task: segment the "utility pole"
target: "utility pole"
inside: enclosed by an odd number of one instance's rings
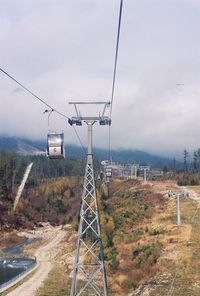
[[[133,168],[135,172],[135,168],[134,165],[131,164],[130,167],[130,179],[133,179]]]
[[[177,225],[180,226],[181,225],[181,221],[180,206],[180,195],[178,192],[176,196],[177,202]]]
[[[134,179],[132,178],[136,179],[137,177],[137,166],[138,165],[134,164],[132,165],[131,166],[131,179]]]
[[[145,186],[147,182],[147,171],[151,170],[150,169],[150,167],[148,166],[141,166],[140,169],[143,170],[144,174],[144,182]]]
[[[145,185],[147,180],[146,175],[147,169],[145,167],[144,170],[144,183]]]
[[[189,195],[190,194],[186,191],[179,191],[171,190],[168,192],[168,196],[170,197],[175,196],[176,198],[176,206],[177,222],[177,226],[180,226],[181,224],[181,218],[180,203],[180,197],[187,198]]]
[[[139,167],[138,163],[137,165],[136,163],[134,166],[134,178],[137,179],[137,171]]]
[[[73,276],[70,296],[88,295],[93,296],[108,296],[107,287],[107,282],[104,261],[103,246],[101,236],[101,232],[98,207],[94,177],[92,145],[93,126],[97,121],[101,125],[111,125],[111,119],[105,115],[106,107],[110,107],[110,102],[69,102],[74,105],[76,112],[76,116],[69,120],[69,124],[71,125],[75,124],[81,126],[83,121],[87,125],[88,133],[88,144],[87,161],[86,165],[83,190],[82,199],[82,203],[80,213],[80,219],[78,233],[77,246]],[[103,111],[98,117],[84,117],[78,112],[77,105],[83,104],[89,104],[87,105],[96,104],[94,105],[100,104],[104,106]]]
[[[137,166],[136,165],[134,166],[135,170],[135,179],[137,179]]]

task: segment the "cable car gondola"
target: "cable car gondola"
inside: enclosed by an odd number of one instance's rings
[[[64,159],[65,157],[64,140],[64,133],[55,133],[51,132],[53,133],[48,133],[47,140],[47,157],[50,159]]]
[[[107,166],[105,169],[105,174],[107,178],[111,178],[112,176],[112,167],[111,166]]]

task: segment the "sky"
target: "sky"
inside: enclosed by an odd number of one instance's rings
[[[137,149],[169,156],[180,154],[185,147],[191,152],[200,147],[200,40],[199,36],[200,20],[200,0],[124,0],[115,91],[112,116],[111,141],[112,148],[129,149]],[[0,0],[0,67],[26,86],[32,91],[55,108],[70,117],[75,115],[74,107],[67,103],[76,100],[105,101],[110,100],[119,9],[119,0],[12,0]],[[33,139],[45,139],[48,131],[47,115],[43,113],[46,107],[0,72],[0,134],[5,135],[26,137]],[[66,119],[53,113],[50,118],[50,129],[59,132],[63,130],[65,134],[65,143],[79,144],[73,130],[68,124]],[[108,127],[101,127],[97,123],[94,127],[94,146],[108,148]],[[85,146],[87,142],[87,133],[86,126],[76,128]],[[92,110],[96,116],[100,113],[99,106]],[[83,116],[87,110],[80,110]]]

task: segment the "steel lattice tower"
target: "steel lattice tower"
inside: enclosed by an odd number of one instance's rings
[[[76,105],[81,104],[78,102],[73,103],[77,112],[77,116],[69,120],[70,124],[82,125],[82,120],[87,124],[88,130],[88,149],[82,198],[82,203],[80,213],[80,219],[78,232],[77,251],[76,249],[75,263],[70,296],[77,296],[81,295],[86,296],[108,296],[107,287],[106,272],[104,263],[103,246],[101,238],[101,233],[97,200],[93,166],[92,141],[92,136],[93,126],[95,122],[99,121],[100,125],[105,125],[111,123],[110,119],[104,115],[105,109],[110,103],[100,102],[99,104],[104,104],[104,110],[101,116],[97,117],[83,117],[78,113]],[[82,104],[96,104],[98,103],[80,103]]]

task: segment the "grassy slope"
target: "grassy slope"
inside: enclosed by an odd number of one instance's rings
[[[158,273],[156,277],[158,279],[156,284],[151,281],[141,289],[141,293],[136,295],[143,295],[148,291],[147,295],[152,296],[154,295],[159,296],[167,295],[168,296],[195,296],[200,295],[200,264],[199,247],[200,239],[199,234],[200,226],[200,214],[199,209],[197,212],[197,203],[189,199],[187,200],[181,200],[181,205],[182,227],[177,227],[175,223],[176,222],[175,209],[175,200],[168,201],[167,210],[162,215],[162,217],[153,218],[165,224],[166,232],[162,239],[163,249],[160,257],[158,263],[161,267],[162,274],[165,274],[164,281],[158,281],[161,277]],[[193,218],[195,214],[195,220]]]
[[[185,218],[185,222],[191,224],[190,243],[192,244],[188,246],[186,245],[182,250],[182,256],[179,260],[179,269],[177,265],[177,270],[175,274],[176,276],[172,289],[172,295],[175,296],[183,295],[192,296],[200,296],[200,234],[200,208],[196,213],[196,203],[190,203],[185,210],[184,216]],[[193,219],[194,214],[195,218]]]
[[[120,296],[130,295],[134,295],[138,286],[142,287],[137,295],[153,295],[159,296],[163,295],[176,296],[200,295],[200,264],[199,247],[200,239],[199,235],[200,215],[200,211],[198,211],[195,217],[195,223],[191,223],[193,217],[196,211],[196,202],[189,200],[181,200],[182,226],[177,228],[176,223],[176,211],[174,199],[169,200],[160,193],[172,188],[176,188],[175,183],[153,183],[153,186],[143,186],[133,181],[114,181],[110,187],[110,199],[107,198],[106,188],[101,189],[98,196],[103,198],[100,204],[100,211],[102,226],[102,235],[104,240],[107,272],[110,295]],[[69,295],[70,284],[71,280],[69,277],[70,270],[66,272],[66,267],[60,264],[58,260],[43,287],[38,291],[37,296],[44,296],[49,295],[56,296]],[[75,241],[71,247],[75,247]],[[188,243],[190,240],[192,244]]]
[[[71,281],[68,277],[65,271],[65,267],[60,265],[55,265],[54,269],[50,272],[48,279],[45,281],[44,286],[39,289],[36,295],[37,296],[50,296],[48,295],[55,296],[65,296],[70,294],[70,289]]]

